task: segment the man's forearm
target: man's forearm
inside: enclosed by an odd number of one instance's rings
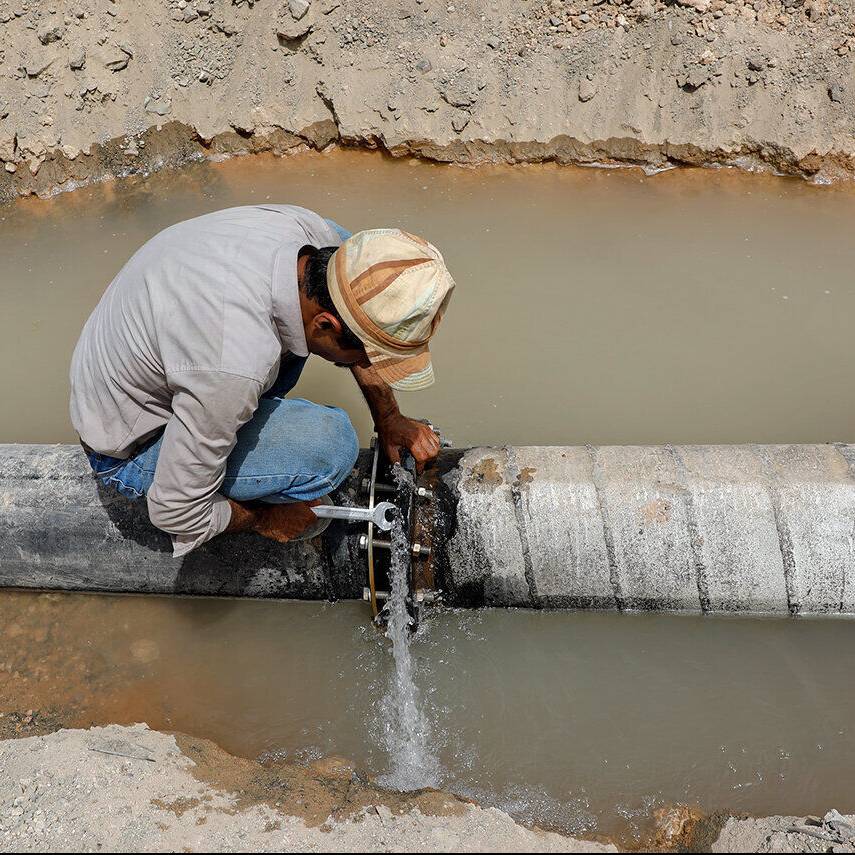
[[[351,371],[364,396],[373,417],[375,426],[378,426],[391,417],[401,414],[393,391],[386,382],[382,380],[372,368],[363,368],[359,366],[352,366]]]

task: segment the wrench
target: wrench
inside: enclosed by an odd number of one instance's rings
[[[317,517],[322,518],[341,519],[350,522],[371,522],[381,530],[388,532],[392,527],[391,513],[397,510],[396,506],[391,502],[385,501],[377,504],[373,509],[358,507],[349,507],[330,505],[313,506],[311,509]]]

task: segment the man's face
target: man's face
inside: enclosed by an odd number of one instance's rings
[[[365,368],[369,367],[370,363],[363,347],[353,348],[343,345],[341,339],[342,326],[338,319],[329,313],[321,312],[310,321],[306,329],[308,351],[340,367],[345,367],[349,368],[355,365]]]

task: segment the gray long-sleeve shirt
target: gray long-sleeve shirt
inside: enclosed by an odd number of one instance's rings
[[[176,558],[226,529],[232,515],[228,501],[219,492],[238,429],[252,417],[261,395],[275,382],[283,352],[308,355],[300,308],[297,280],[297,257],[302,246],[338,246],[342,240],[321,216],[295,206],[266,205],[223,210],[174,225],[152,238],[130,259],[110,285],[84,327],[71,363],[71,420],[81,439],[93,450],[123,459],[165,426],[154,482],[147,495],[151,523],[172,535]]]

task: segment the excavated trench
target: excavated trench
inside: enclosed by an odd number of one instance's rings
[[[143,515],[94,491],[75,448],[24,445],[73,441],[65,414],[67,361],[81,324],[114,273],[141,242],[170,222],[215,208],[271,200],[304,204],[353,228],[393,223],[424,234],[440,246],[461,287],[435,347],[438,386],[401,402],[406,412],[433,418],[464,450],[446,453],[436,491],[455,511],[436,526],[436,572],[452,604],[846,615],[854,610],[852,427],[855,422],[851,336],[854,196],[850,190],[727,173],[640,174],[536,167],[467,171],[340,152],[281,160],[242,160],[81,190],[49,201],[26,200],[0,210],[0,252],[4,258],[0,432],[4,526],[0,532],[0,580],[7,586],[357,598],[364,583],[362,555],[342,526],[331,544],[285,553],[248,542],[213,547],[191,566],[172,567]],[[718,617],[478,609],[430,611],[413,643],[420,697],[431,726],[443,786],[546,826],[639,839],[655,806],[682,801],[708,812],[795,813],[852,810],[847,778],[855,756],[850,724],[852,635],[847,619]],[[303,760],[336,752],[381,775],[390,763],[376,704],[388,679],[389,658],[362,605],[6,592],[0,594],[4,640],[0,708],[66,724],[137,721],[203,736],[242,756],[273,754]],[[370,429],[357,393],[340,371],[311,363],[298,394],[348,407],[364,440]]]

